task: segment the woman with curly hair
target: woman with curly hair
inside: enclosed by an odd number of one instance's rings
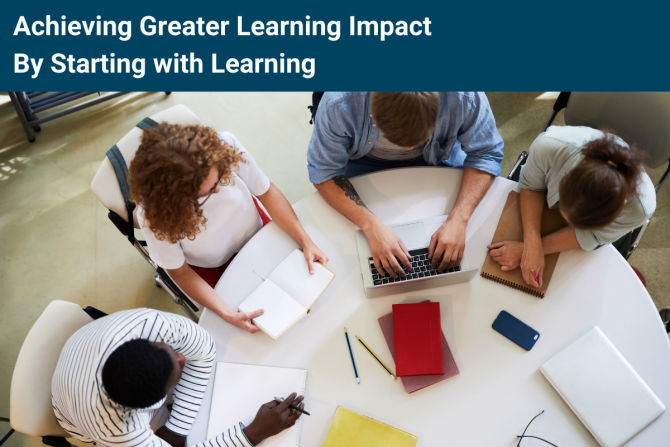
[[[279,227],[288,233],[303,249],[310,273],[316,260],[326,265],[329,259],[312,241],[303,228],[288,201],[263,173],[252,157],[233,134],[195,125],[185,126],[162,123],[156,127],[144,130],[139,148],[129,168],[129,182],[132,200],[137,204],[137,220],[146,239],[151,259],[168,272],[177,285],[195,301],[213,311],[228,323],[252,333],[259,331],[250,321],[264,313],[262,309],[251,312],[235,312],[213,289],[221,275],[235,255],[258,230],[270,220],[256,201],[255,195],[267,210]]]
[[[587,127],[552,126],[535,140],[530,149],[528,161],[523,167],[520,177],[520,204],[524,238],[524,242],[505,241],[488,246],[493,259],[501,265],[503,271],[512,270],[520,266],[525,282],[534,287],[543,286],[544,255],[580,248],[588,251],[619,241],[631,231],[641,226],[655,212],[656,200],[654,187],[643,166],[641,153],[614,135]],[[568,226],[541,238],[540,227],[545,199],[551,209],[558,207]]]

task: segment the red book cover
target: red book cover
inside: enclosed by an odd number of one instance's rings
[[[440,305],[436,301],[426,303],[398,304],[392,305],[393,315],[393,326],[395,349],[396,375],[399,377],[444,374],[444,369],[440,312]]]
[[[412,393],[425,388],[431,385],[445,380],[459,374],[459,370],[446,339],[444,335],[444,331],[442,331],[442,348],[445,374],[439,375],[409,376],[400,378],[407,393]],[[395,362],[395,346],[393,330],[393,314],[388,314],[378,319],[379,324]],[[423,302],[431,302],[427,300]]]

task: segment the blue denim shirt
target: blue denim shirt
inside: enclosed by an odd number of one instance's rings
[[[497,129],[491,109],[485,94],[477,92],[440,92],[440,110],[436,127],[423,151],[423,157],[429,165],[437,166],[442,164],[453,167],[471,167],[498,176],[501,171],[500,164],[503,158],[503,141]],[[323,96],[316,114],[313,132],[307,151],[309,179],[314,184],[320,184],[339,175],[344,175],[346,165],[350,159],[357,159],[366,155],[374,146],[379,131],[372,118],[370,104],[371,92],[327,92]]]

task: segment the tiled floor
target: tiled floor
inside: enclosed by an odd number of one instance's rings
[[[260,166],[292,203],[315,191],[307,177],[305,152],[311,133],[307,105],[311,103],[310,93],[173,93],[170,97],[160,93],[139,93],[120,98],[43,125],[35,143],[28,143],[7,96],[0,94],[0,282],[2,289],[0,300],[0,416],[9,416],[9,388],[15,361],[25,336],[48,302],[59,299],[97,307],[108,312],[142,306],[179,312],[166,293],[154,286],[151,270],[107,219],[106,211],[89,190],[89,185],[107,150],[141,119],[176,104],[185,104],[200,117],[205,125],[233,132],[254,156]],[[488,93],[505,146],[503,176],[507,174],[520,152],[528,147],[541,130],[556,96],[536,93]],[[670,305],[670,185],[659,196],[656,214],[631,262],[646,275],[649,291],[658,308]],[[40,445],[40,440],[16,433],[6,445],[11,447]],[[661,174],[662,168],[649,173],[655,182]],[[0,422],[0,438],[8,428],[8,424]],[[563,124],[560,114],[555,124]]]

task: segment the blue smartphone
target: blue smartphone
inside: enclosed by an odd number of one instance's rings
[[[526,350],[530,351],[539,338],[540,334],[535,330],[507,312],[502,310],[494,322],[492,328],[507,338]]]

